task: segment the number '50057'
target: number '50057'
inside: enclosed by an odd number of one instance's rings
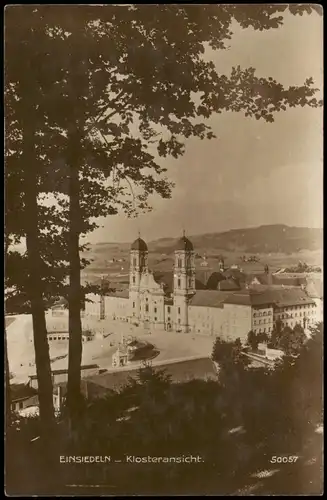
[[[295,463],[298,459],[300,457],[296,456],[273,456],[270,461],[272,463]]]

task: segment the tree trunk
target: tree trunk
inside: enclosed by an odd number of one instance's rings
[[[4,347],[5,353],[5,397],[6,403],[5,407],[6,415],[6,424],[5,428],[7,429],[10,424],[11,420],[11,403],[10,382],[10,375],[9,366],[8,355],[7,338],[7,334],[6,329],[5,327],[4,336],[4,343],[5,343]]]
[[[28,273],[29,279],[27,292],[30,300],[33,326],[33,331],[36,371],[38,383],[38,393],[41,427],[41,431],[46,441],[53,435],[55,423],[53,401],[53,390],[51,374],[51,368],[42,290],[42,283],[40,273],[42,262],[39,249],[38,226],[38,208],[37,204],[38,188],[38,177],[35,171],[36,165],[36,161],[34,153],[34,137],[28,132],[24,137],[24,144],[25,186],[24,185],[25,199],[26,239]]]
[[[81,146],[80,136],[76,130],[69,137],[68,165],[69,169],[69,196],[70,200],[69,211],[69,250],[70,280],[68,297],[69,307],[69,345],[67,403],[71,426],[73,430],[78,418],[82,400],[81,391],[81,376],[82,342],[81,303],[81,289],[79,245],[80,225],[81,216],[80,211],[79,154],[79,150]]]

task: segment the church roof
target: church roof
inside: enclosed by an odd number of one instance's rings
[[[290,286],[298,286],[305,285],[307,281],[305,277],[296,277],[277,275],[278,276],[272,275],[273,280],[273,284],[279,285],[278,284]]]
[[[182,238],[181,237],[177,243],[175,250],[191,251],[195,250],[194,249],[192,242],[189,239],[184,236]]]
[[[275,285],[296,286],[300,286],[306,284],[306,279],[302,277],[296,277],[277,275],[273,274],[270,276],[264,273],[253,275],[246,281],[249,283],[256,279],[260,285],[267,285],[271,284]]]
[[[239,284],[234,280],[232,279],[226,279],[228,280],[223,280],[218,283],[218,289],[222,291],[235,290],[239,290],[240,288]]]
[[[164,285],[164,291],[167,295],[173,292],[173,285],[174,281],[173,272],[171,271],[154,271],[153,274],[155,281],[159,284],[163,283]],[[203,272],[197,271],[195,277],[195,286],[196,290],[201,290],[206,288],[204,283],[203,280]]]
[[[126,299],[129,298],[129,290],[126,288],[121,290],[117,290],[110,292],[109,292],[104,295],[111,297],[122,298]]]
[[[232,278],[235,279],[239,280],[241,282],[245,282],[247,277],[245,273],[239,269],[237,268],[230,268],[223,271],[223,275],[228,279]]]
[[[173,289],[173,275],[171,271],[164,271],[162,272],[158,271],[154,271],[153,274],[154,280],[159,284],[163,284],[164,286],[164,292],[168,294],[172,293]]]
[[[131,250],[135,250],[145,252],[149,251],[148,250],[148,248],[144,240],[139,237],[139,238],[134,241],[131,246]]]
[[[13,402],[29,398],[37,394],[37,391],[28,384],[22,383],[18,383],[20,384],[10,384],[11,400]]]
[[[195,295],[190,299],[189,304],[191,306],[216,307],[219,308],[223,307],[223,303],[225,299],[230,296],[230,292],[225,292],[214,290],[200,290],[195,293]]]
[[[314,302],[304,291],[299,288],[295,288],[267,287],[265,289],[257,290],[251,289],[240,292],[236,292],[229,296],[224,302],[228,304],[258,306],[275,305],[279,307],[309,304],[314,304]]]
[[[226,280],[226,277],[221,272],[215,271],[209,276],[209,277],[207,281],[207,289],[212,290],[217,290],[218,286],[218,284],[222,281]]]

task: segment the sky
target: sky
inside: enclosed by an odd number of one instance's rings
[[[270,224],[285,224],[293,226],[322,227],[322,181],[323,159],[322,109],[295,108],[276,114],[274,123],[264,123],[237,113],[226,113],[214,116],[209,120],[217,139],[203,141],[193,138],[187,141],[185,154],[177,160],[170,158],[165,159],[163,164],[168,170],[169,178],[176,183],[171,199],[151,198],[152,212],[129,220],[123,214],[109,217],[100,221],[101,227],[88,236],[88,242],[131,242],[140,234],[147,241],[167,237],[175,237],[182,234],[183,229],[190,235]],[[236,25],[228,50],[211,52],[212,58],[220,73],[228,74],[233,66],[255,67],[258,76],[273,77],[285,86],[302,84],[306,78],[313,77],[316,87],[322,90],[323,80],[323,19],[317,13],[310,15],[296,16],[286,15],[284,25],[276,30],[257,32],[250,28],[243,30]]]

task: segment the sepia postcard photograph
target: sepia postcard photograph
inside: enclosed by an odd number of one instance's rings
[[[58,496],[323,496],[323,7],[319,4],[223,4],[12,4],[4,8],[4,224],[4,388],[5,439],[4,492],[7,497]]]

